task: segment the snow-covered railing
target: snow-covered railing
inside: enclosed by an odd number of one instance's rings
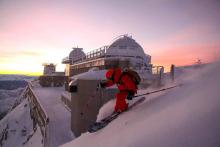
[[[32,97],[30,97],[34,100],[32,101],[36,104],[37,110],[38,108],[41,113],[41,116],[44,124],[47,124],[49,122],[49,118],[47,114],[46,113],[46,112],[43,107],[39,102],[39,101],[32,88],[32,85],[31,87],[29,83],[29,86],[28,86],[30,90],[29,93],[30,91],[29,95],[30,93]]]
[[[9,111],[12,111],[15,107],[19,105],[24,98],[26,98],[26,96],[28,87],[27,85],[19,96],[19,98],[15,100],[14,104],[13,105],[10,109]]]
[[[39,125],[41,130],[41,132],[44,138],[43,139],[44,147],[48,147],[49,146],[48,142],[49,138],[48,129],[49,117],[46,112],[43,106],[41,105],[39,100],[38,99],[38,98],[34,92],[34,90],[32,88],[33,86],[31,82],[29,82],[28,85],[28,89],[27,96],[31,106],[31,113],[33,113],[34,117]]]
[[[165,68],[162,66],[153,66],[152,69],[152,73],[155,75],[159,75],[161,71],[162,68]]]
[[[86,59],[95,58],[96,58],[104,56],[108,47],[109,46],[103,46],[103,47],[93,50],[86,54]]]
[[[164,74],[164,67],[162,66],[153,66],[152,69],[152,74],[154,82],[154,84],[161,85],[162,85]]]

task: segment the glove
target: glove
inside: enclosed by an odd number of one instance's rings
[[[132,100],[134,96],[134,93],[133,92],[129,92],[126,98],[128,100]]]
[[[106,87],[106,83],[102,82],[98,84],[97,88],[105,88]]]

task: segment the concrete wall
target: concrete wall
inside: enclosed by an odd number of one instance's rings
[[[82,133],[87,131],[89,125],[96,121],[96,118],[98,114],[99,110],[106,102],[115,97],[115,93],[117,92],[117,89],[107,89],[97,90],[96,88],[98,84],[101,81],[95,80],[78,80],[77,83],[77,91],[76,93],[72,93],[71,98],[71,128],[76,137],[80,136],[81,134]]]

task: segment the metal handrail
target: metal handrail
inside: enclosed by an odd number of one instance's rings
[[[41,118],[43,124],[40,123],[42,122],[38,122],[39,126],[40,126],[41,130],[42,131],[44,136],[43,135],[44,139],[44,147],[48,147],[50,145],[48,144],[49,140],[48,138],[49,138],[48,126],[49,122],[49,117],[44,108],[41,104],[32,87],[33,87],[32,83],[29,82],[28,85],[29,99],[31,99],[30,101],[34,103],[34,110],[35,108],[39,111],[36,111],[40,113],[38,113],[40,117],[40,120]]]
[[[49,117],[46,112],[44,108],[40,103],[35,93],[31,87],[29,86],[30,91],[33,96],[33,97],[35,100],[37,104],[38,106],[39,104],[39,108],[42,113],[43,113],[44,117],[43,116],[45,124],[49,123]]]

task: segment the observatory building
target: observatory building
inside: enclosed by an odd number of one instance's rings
[[[44,68],[43,75],[52,75],[56,70],[56,65],[52,63],[45,63],[43,64]]]
[[[144,49],[130,36],[126,35],[122,35],[116,38],[115,38],[112,44],[108,46],[104,46],[98,49],[96,49],[86,54],[84,53],[82,48],[73,48],[68,57],[65,57],[62,61],[63,64],[66,64],[65,75],[70,77],[81,73],[86,72],[91,69],[98,69],[96,70],[106,69],[110,68],[117,64],[118,65],[122,68],[131,68],[135,70],[147,70],[151,73],[152,72],[151,57],[150,55],[145,54]]]
[[[71,111],[71,129],[77,137],[83,132],[86,132],[90,124],[95,121],[100,108],[107,102],[111,99],[114,98],[118,88],[107,89],[97,92],[97,85],[100,81],[105,79],[105,70],[113,67],[130,68],[138,72],[141,78],[141,85],[142,87],[150,85],[150,82],[152,82],[152,71],[151,56],[146,54],[145,53],[143,48],[130,36],[126,35],[122,35],[114,39],[112,43],[108,46],[104,46],[98,49],[96,49],[88,53],[84,53],[82,48],[73,48],[68,57],[64,58],[62,61],[63,64],[66,64],[65,75],[72,78],[66,79],[72,82],[65,81],[65,88],[67,91],[69,87],[67,83],[72,86],[71,98],[69,98],[63,94],[61,99],[65,104]],[[95,93],[95,100],[91,101],[91,93]]]

